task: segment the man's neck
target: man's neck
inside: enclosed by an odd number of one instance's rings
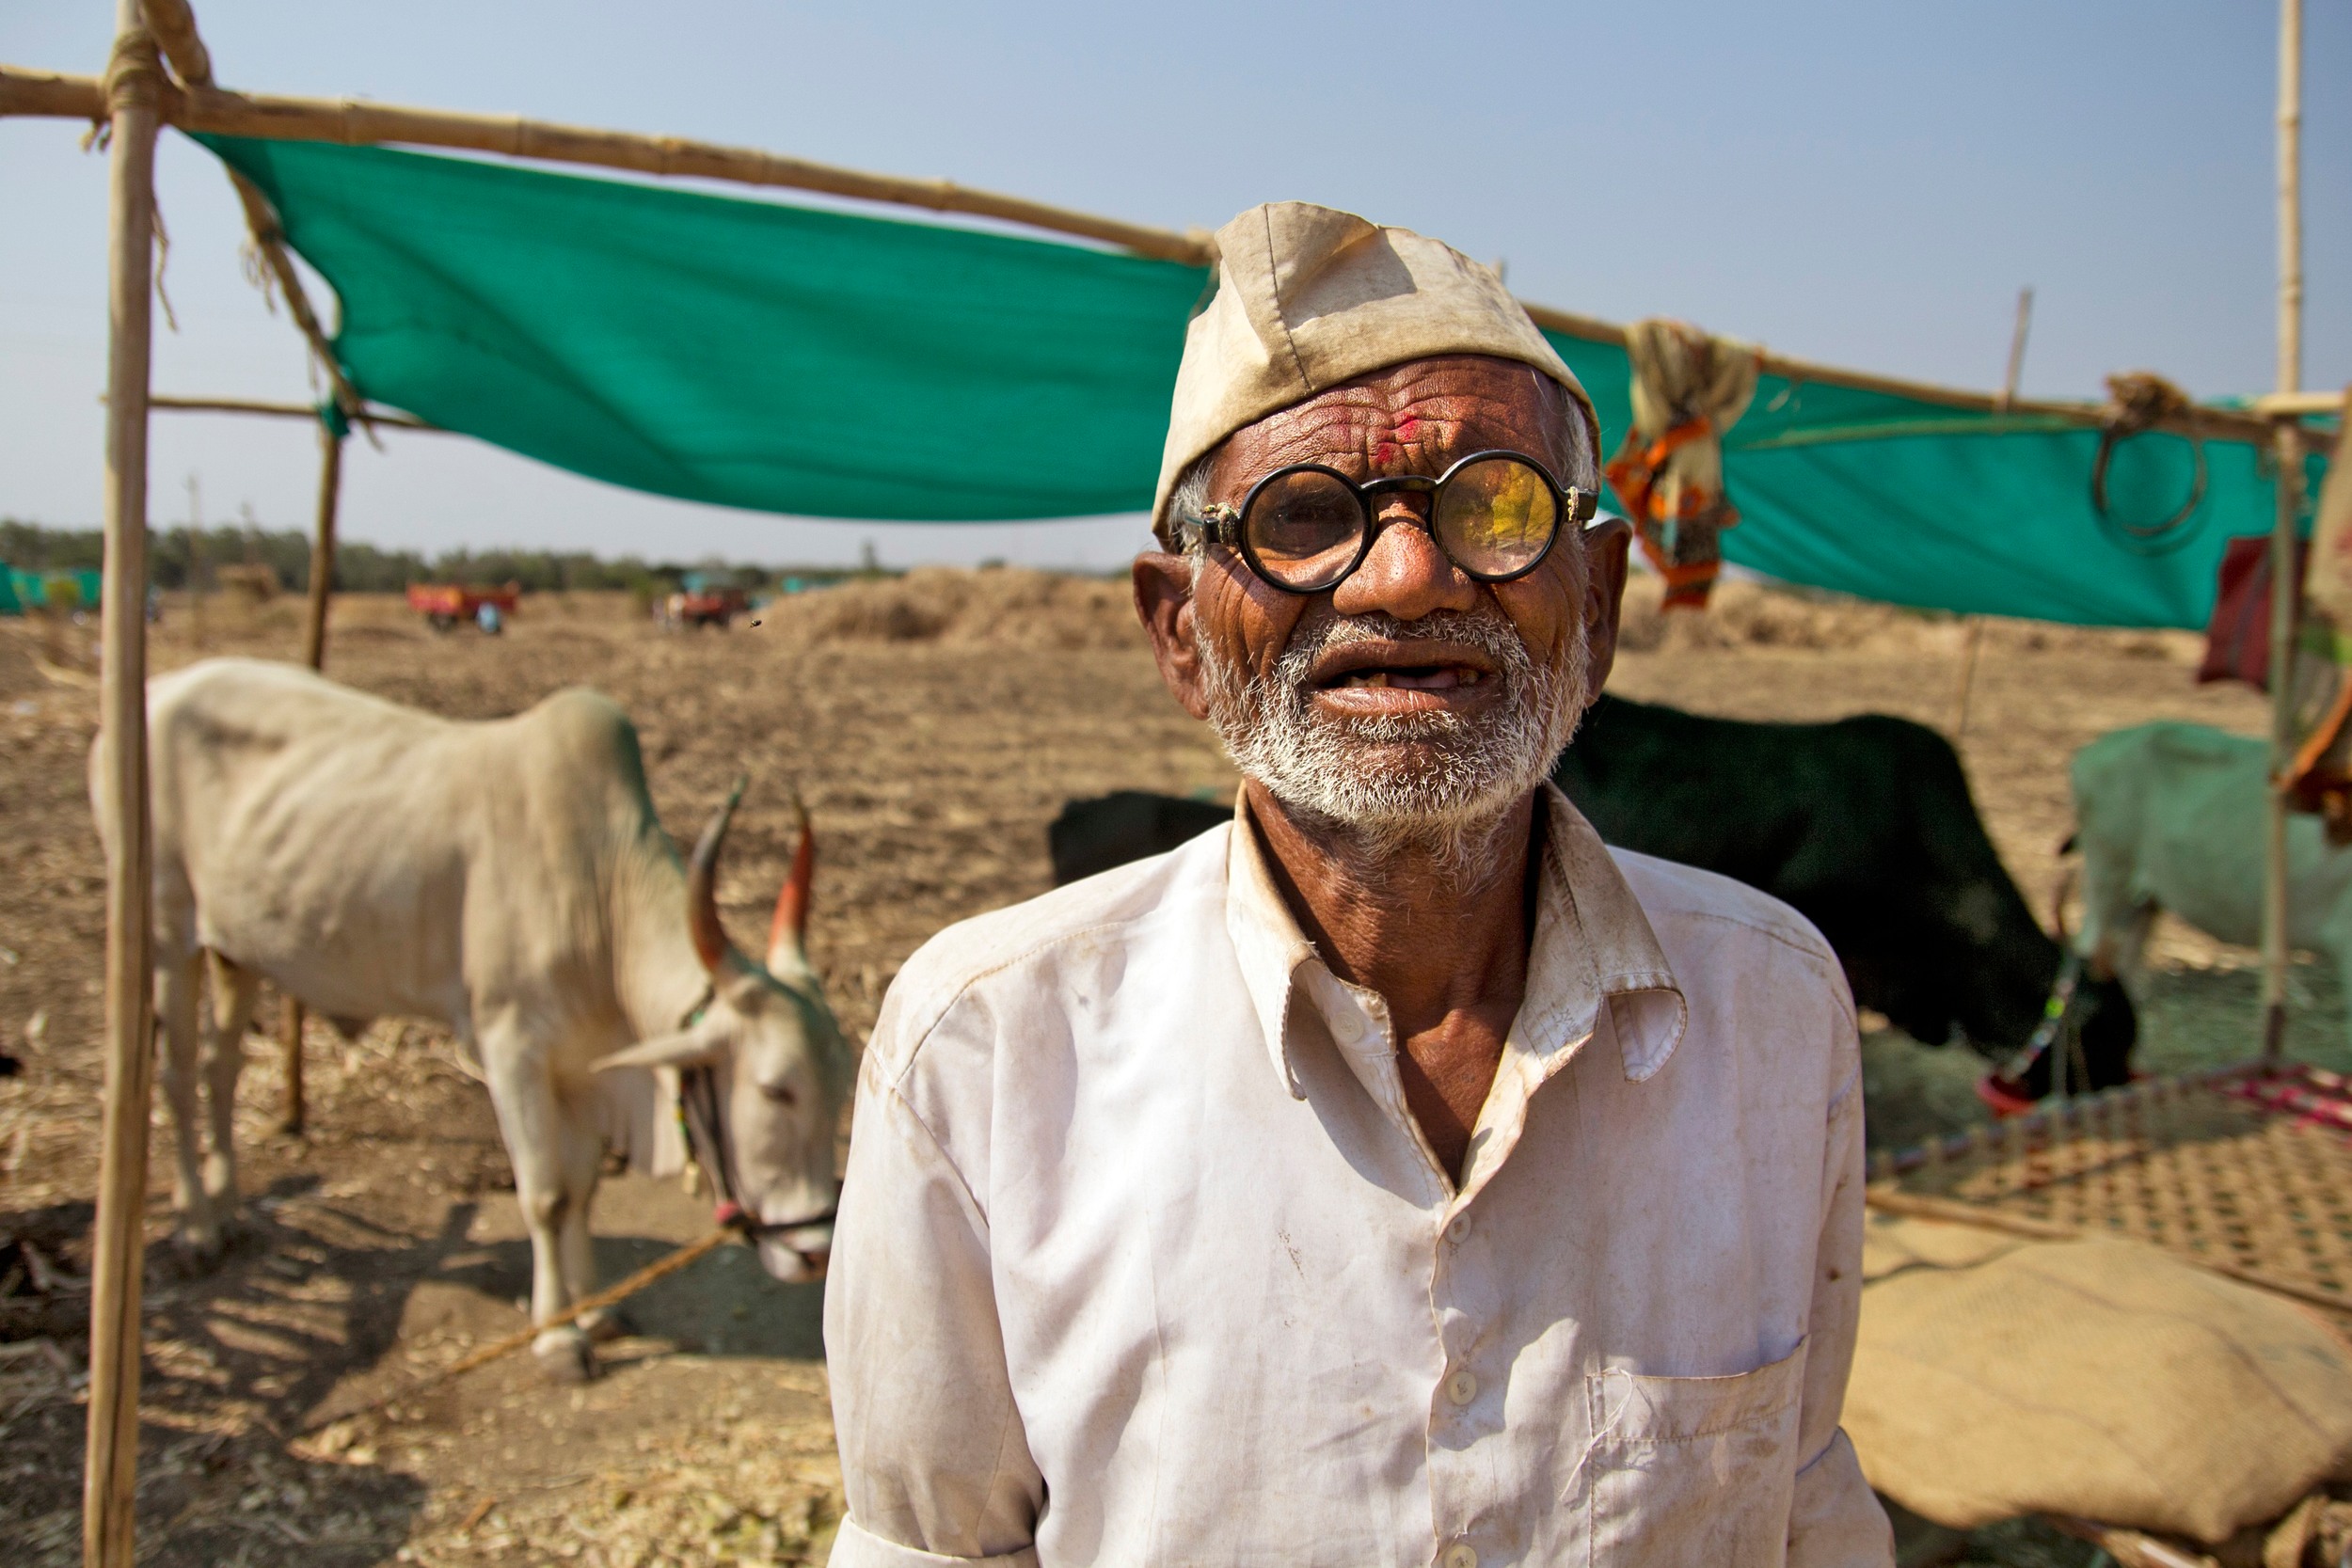
[[[1293,813],[1255,782],[1244,784],[1272,875],[1303,932],[1338,977],[1376,991],[1387,1001],[1400,1042],[1438,1028],[1461,1015],[1513,1016],[1523,995],[1532,927],[1531,856],[1535,847],[1537,795],[1530,793],[1497,821],[1484,859],[1490,869],[1482,877],[1465,876],[1459,858],[1437,844],[1377,845],[1346,828]]]

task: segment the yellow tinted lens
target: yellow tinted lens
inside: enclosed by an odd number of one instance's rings
[[[1268,482],[1253,498],[1244,521],[1247,539],[1262,570],[1276,580],[1291,587],[1319,587],[1335,580],[1355,560],[1365,522],[1361,505],[1351,488],[1330,475],[1309,471],[1281,475]]]
[[[1435,531],[1455,562],[1479,575],[1500,577],[1524,570],[1541,557],[1557,527],[1558,506],[1549,484],[1539,471],[1518,459],[1499,457],[1480,460],[1453,475],[1438,503]]]

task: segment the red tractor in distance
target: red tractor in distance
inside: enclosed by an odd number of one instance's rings
[[[737,615],[747,613],[752,605],[746,589],[712,582],[701,573],[688,573],[683,579],[680,591],[670,594],[663,607],[663,622],[673,629],[709,626],[726,629]]]
[[[519,584],[513,581],[500,587],[480,587],[448,584],[409,584],[405,597],[410,608],[423,614],[435,630],[445,632],[469,621],[485,631],[495,633],[515,611],[520,596]]]

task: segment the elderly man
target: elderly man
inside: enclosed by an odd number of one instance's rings
[[[1248,211],[1219,232],[1218,292],[1189,327],[1154,515],[1163,552],[1136,562],[1136,597],[1171,694],[1216,728],[1246,779],[1230,829],[939,935],[897,977],[866,1057],[825,1323],[849,1508],[835,1565],[1003,1564],[1884,1564],[1889,1532],[1837,1423],[1858,1309],[1863,1129],[1855,1022],[1836,959],[1801,916],[1724,879],[1608,848],[1545,778],[1611,666],[1628,541],[1620,524],[1586,529],[1597,483],[1595,416],[1575,378],[1491,272],[1435,241],[1310,205]]]

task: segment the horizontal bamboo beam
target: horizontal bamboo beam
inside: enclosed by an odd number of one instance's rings
[[[149,400],[151,408],[166,411],[244,414],[299,419],[314,421],[319,418],[319,408],[306,404],[220,398],[183,398],[157,395]],[[442,427],[405,416],[369,409],[363,417],[376,426],[431,433],[451,433]]]
[[[2105,404],[2088,402],[2003,399],[1999,393],[1980,392],[1820,364],[1759,348],[1759,371],[1798,383],[1815,383],[1906,398],[1958,409],[2030,418],[2058,419],[2087,426],[2099,426],[2107,416]],[[2267,439],[2271,429],[2264,398],[2252,411],[2197,406],[2180,420],[2163,421],[2160,427],[2224,438]],[[1539,326],[1590,341],[1624,346],[1626,335],[1623,325],[1540,305],[1526,304],[1529,314]],[[2327,408],[2341,406],[2339,398]]]
[[[30,71],[0,64],[0,116],[78,119],[99,123],[108,119],[103,91],[98,78]]]
[[[2300,391],[2265,394],[2253,399],[2251,406],[2255,413],[2265,418],[2292,418],[2311,416],[2344,415],[2347,405],[2347,394],[2344,391]]]
[[[366,102],[242,93],[213,87],[183,85],[167,97],[166,119],[184,131],[355,145],[390,143],[459,149],[673,177],[704,177],[757,186],[788,188],[997,219],[1104,243],[1147,256],[1199,265],[1210,257],[1209,238],[1086,214],[1027,199],[970,189],[944,180],[914,180],[860,172],[752,150],[690,140],[564,125],[521,118],[409,108]],[[0,113],[91,118],[103,112],[97,79],[47,76],[0,66]]]
[[[1208,235],[1134,225],[953,184],[869,174],[763,152],[680,139],[565,126],[522,119],[410,108],[365,102],[240,93],[215,87],[182,86],[166,89],[165,119],[184,131],[359,145],[392,143],[459,149],[666,176],[693,176],[990,217],[1116,245],[1137,253],[1196,265],[1207,264],[1213,254]],[[2089,427],[2103,421],[2105,405],[2090,402],[2001,401],[1997,395],[1821,365],[1765,350],[1760,368],[1791,380],[1888,394],[1971,411],[2060,419]],[[103,95],[96,78],[63,76],[0,65],[0,114],[103,119]],[[2270,427],[2263,412],[2199,407],[2162,427],[2222,438],[2267,439]],[[1623,326],[1546,306],[1527,306],[1538,325],[1588,341],[1623,344]]]

